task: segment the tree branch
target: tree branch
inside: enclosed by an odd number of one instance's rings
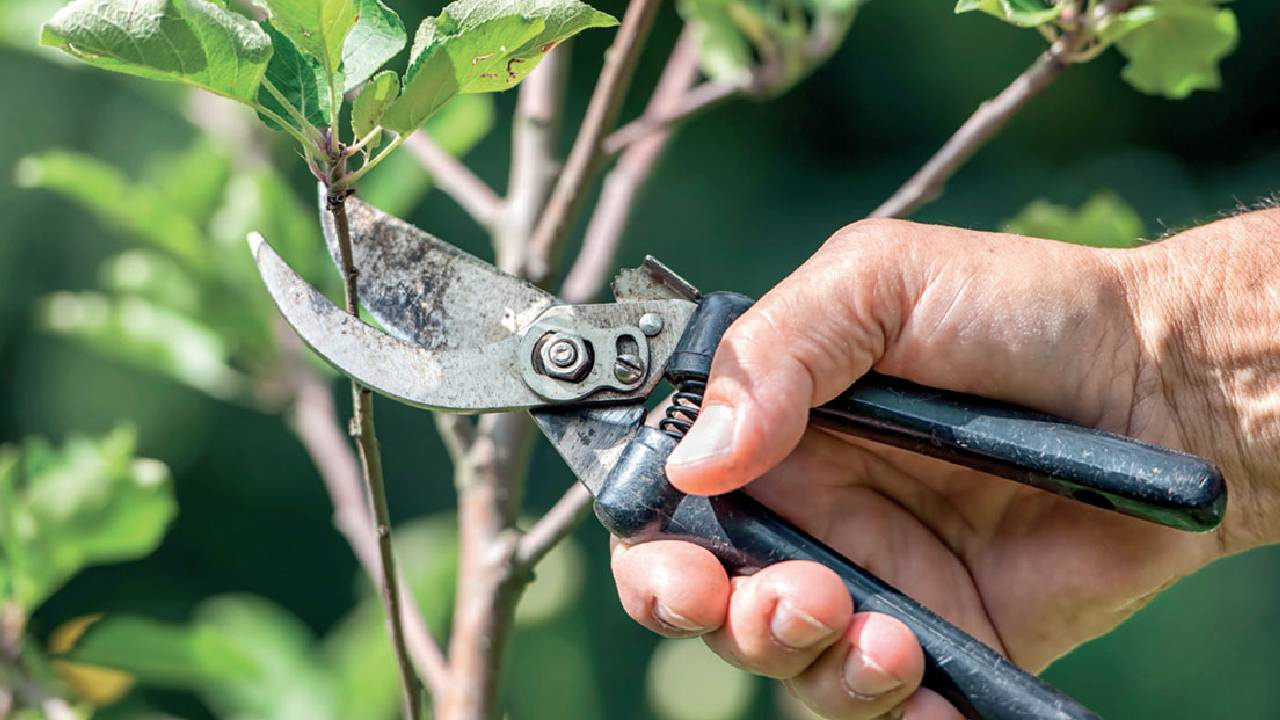
[[[529,572],[556,545],[567,537],[582,520],[591,506],[593,498],[584,486],[575,482],[566,491],[556,503],[523,534],[515,551],[514,563],[518,571]]]
[[[452,198],[482,226],[488,228],[498,221],[502,211],[502,199],[467,166],[442,148],[423,129],[410,134],[405,143],[405,147],[433,179],[438,187]]]
[[[292,332],[278,327],[284,355],[290,359],[288,373],[293,392],[290,427],[310,456],[322,479],[334,509],[334,523],[340,534],[346,539],[367,576],[379,587],[381,568],[375,531],[357,460],[349,445],[333,402],[328,381],[318,375],[303,362],[301,344]],[[443,653],[433,637],[408,585],[400,576],[396,580],[399,594],[407,601],[400,605],[406,645],[416,667],[434,696],[442,695],[447,685],[448,671]]]
[[[526,267],[530,278],[537,282],[545,282],[551,274],[559,250],[579,210],[591,181],[604,158],[602,145],[605,133],[613,126],[629,85],[641,50],[652,26],[659,4],[658,0],[633,0],[629,4],[616,37],[606,54],[604,65],[588,105],[587,111],[564,168],[530,241],[530,250]]]
[[[407,720],[418,720],[421,716],[421,688],[408,656],[403,627],[398,578],[391,544],[389,510],[387,506],[379,446],[374,425],[372,398],[370,391],[353,380],[351,384],[353,408],[350,434],[357,444],[365,483],[373,510],[381,574],[377,584],[384,602],[389,631],[404,693],[404,713]],[[327,198],[327,206],[332,218],[340,254],[347,313],[358,318],[357,270],[354,265],[346,206],[346,192],[338,191]],[[335,169],[341,173],[340,165]]]
[[[587,227],[581,249],[559,293],[568,302],[577,303],[589,301],[605,283],[637,194],[651,174],[671,134],[678,110],[688,107],[687,100],[698,75],[697,41],[687,28],[677,41],[642,117],[627,127],[647,122],[643,134],[628,146],[616,165],[605,178],[599,199]]]
[[[1080,33],[1065,33],[1039,56],[1035,62],[995,97],[983,103],[929,160],[888,199],[871,213],[870,217],[905,217],[940,196],[948,179],[979,149],[999,131],[1018,110],[1055,80],[1068,65]]]
[[[529,239],[560,171],[560,165],[558,149],[571,45],[566,42],[553,49],[524,81],[520,87],[513,124],[508,192],[503,220],[493,233],[497,265],[505,271],[517,274],[523,273]]]
[[[644,115],[624,125],[607,136],[602,147],[607,157],[616,155],[637,142],[705,111],[743,91],[742,87],[729,83],[714,81],[706,81],[688,91],[674,103],[660,114],[647,110]]]

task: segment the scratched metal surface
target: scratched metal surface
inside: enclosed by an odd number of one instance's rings
[[[277,307],[306,344],[339,370],[376,391],[410,405],[449,412],[475,413],[538,407],[555,404],[535,394],[520,377],[520,368],[531,359],[520,352],[523,325],[499,334],[500,340],[479,346],[463,347],[444,345],[433,348],[387,334],[350,316],[298,276],[260,236],[250,236],[250,243],[260,273]],[[648,396],[661,378],[662,371],[695,306],[688,301],[671,299],[596,305],[560,306],[558,312],[567,313],[574,321],[600,328],[637,325],[645,313],[656,313],[664,319],[664,330],[649,340],[648,371],[643,382],[631,391],[602,390],[579,402],[594,403],[634,402]],[[446,323],[445,334],[456,344],[465,336],[452,333],[452,323],[469,316],[493,316],[480,307],[487,297],[449,294],[438,302],[445,318],[456,318]],[[482,262],[481,268],[494,275],[498,272]]]
[[[625,446],[642,422],[645,412],[644,405],[632,405],[541,409],[531,412],[534,420],[580,481],[593,495],[597,494],[609,472],[616,465]]]
[[[496,267],[453,246],[416,227],[351,196],[346,202],[361,305],[390,332],[429,349],[478,348],[504,339],[526,325],[556,301],[552,295],[527,282],[499,271]],[[331,257],[338,263],[338,249],[330,214],[323,210],[323,197],[320,212]]]

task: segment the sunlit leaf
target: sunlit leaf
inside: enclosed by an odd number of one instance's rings
[[[402,21],[398,15],[379,0],[356,0],[358,19],[345,41],[342,54],[345,73],[345,90],[350,91],[371,77],[374,73],[403,49],[407,41],[407,35]]]
[[[416,33],[409,66],[405,73],[401,97],[389,107],[383,119],[384,126],[402,132],[411,132],[457,94],[504,91],[521,81],[556,44],[586,28],[615,26],[616,19],[575,0],[459,0],[445,7],[439,16],[425,19]]]
[[[343,87],[340,77],[343,47],[347,37],[356,23],[357,11],[354,0],[259,0],[259,4],[268,11],[270,23],[293,42],[300,51],[319,61],[326,78],[325,86]]]
[[[1051,0],[958,0],[954,10],[956,14],[974,11],[984,12],[1021,27],[1033,27],[1053,21],[1060,15],[1065,4]]]
[[[1218,7],[1220,0],[1154,0],[1122,14],[1108,30],[1108,37],[1114,39],[1117,48],[1129,61],[1123,71],[1124,80],[1143,92],[1180,100],[1195,91],[1216,89],[1220,86],[1219,62],[1236,48],[1239,33],[1236,17],[1231,10]]]
[[[41,44],[56,47],[91,65],[148,78],[185,83],[252,104],[272,52],[271,41],[263,30],[248,19],[208,0],[76,0],[57,12],[42,29]]]
[[[43,327],[50,331],[74,337],[103,355],[115,357],[168,377],[218,398],[234,398],[245,392],[247,381],[228,365],[228,349],[218,334],[184,316],[137,297],[128,296],[116,298],[89,292],[76,293],[62,292],[47,296],[41,304],[39,319]]]
[[[362,88],[352,106],[351,120],[355,139],[361,139],[370,135],[379,124],[384,111],[399,96],[400,86],[398,77],[394,71],[387,70],[378,73]],[[377,147],[381,142],[375,139],[370,142],[369,147]]]
[[[134,458],[135,441],[133,431],[119,430],[99,440],[74,437],[57,449],[40,440],[29,440],[22,446],[20,455],[12,448],[5,451],[0,470],[0,489],[6,503],[0,510],[0,550],[13,577],[9,578],[10,591],[20,606],[31,609],[82,568],[94,564],[123,561],[146,555],[156,547],[176,510],[170,488],[168,469],[156,460]]]
[[[1131,247],[1137,245],[1144,232],[1143,222],[1136,212],[1120,198],[1111,192],[1103,191],[1093,196],[1076,210],[1044,200],[1037,200],[1029,204],[1016,216],[1003,225],[1003,231],[1030,236],[1057,240],[1095,247]]]
[[[19,186],[42,188],[56,192],[74,201],[93,214],[105,225],[125,231],[178,258],[190,269],[207,269],[209,257],[203,245],[200,229],[187,216],[178,211],[163,194],[147,186],[132,184],[119,170],[88,155],[57,151],[51,151],[43,154],[24,158],[17,164],[15,180]]]
[[[314,126],[321,127],[330,125],[332,113],[332,97],[323,65],[318,59],[302,54],[289,39],[273,28],[267,28],[275,49],[266,71],[265,79],[278,92]],[[296,127],[300,124],[267,87],[265,82],[258,94],[258,103],[292,125]],[[273,119],[260,113],[262,121],[274,129],[283,129]]]

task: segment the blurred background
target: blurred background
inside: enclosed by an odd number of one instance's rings
[[[305,452],[270,403],[246,402],[239,368],[270,360],[263,338],[270,309],[244,264],[243,231],[261,228],[310,260],[313,277],[326,276],[308,172],[282,137],[262,148],[278,170],[231,156],[190,121],[202,113],[185,90],[79,67],[34,47],[35,29],[60,3],[0,0],[0,364],[0,441],[43,436],[59,447],[74,434],[109,440],[66,450],[77,461],[152,488],[157,465],[126,460],[134,454],[164,462],[177,514],[160,502],[151,523],[157,550],[129,562],[99,565],[49,583],[28,626],[34,643],[67,642],[68,622],[92,613],[135,618],[149,628],[217,627],[272,670],[228,690],[183,680],[120,687],[102,717],[391,717],[397,703],[380,612],[332,521],[330,504]],[[869,212],[929,156],[972,110],[1028,65],[1045,44],[1040,37],[978,14],[954,16],[951,0],[874,0],[861,12],[840,52],[806,81],[772,103],[732,102],[693,121],[672,142],[630,225],[619,260],[634,265],[647,253],[665,260],[700,286],[760,294],[810,254],[831,232]],[[945,196],[916,215],[921,221],[999,229],[1036,200],[1076,209],[1096,196],[1133,212],[1110,211],[1106,226],[1149,238],[1200,222],[1280,190],[1280,4],[1252,0],[1231,5],[1240,18],[1241,46],[1222,63],[1222,89],[1176,102],[1140,94],[1119,79],[1123,61],[1114,52],[1069,70],[952,180]],[[611,586],[604,531],[588,522],[548,562],[523,603],[508,665],[507,702],[512,720],[567,718],[738,720],[789,716],[773,685],[712,662],[699,642],[662,642],[625,618]],[[1218,563],[1162,595],[1117,631],[1074,652],[1047,671],[1049,681],[1111,718],[1280,717],[1280,550],[1259,550]],[[402,556],[430,619],[443,619],[450,603],[452,485],[447,461],[429,415],[380,400],[378,420]],[[481,256],[488,256],[486,236],[409,161],[378,169],[364,189],[374,202]],[[495,188],[505,188],[513,93],[461,103],[436,118],[434,132]],[[574,40],[566,150],[611,33],[595,31]],[[625,115],[637,115],[681,24],[666,6],[643,58]],[[572,478],[548,446],[536,449],[527,502],[532,516],[556,499]],[[168,242],[227,269],[191,278],[153,252]],[[392,2],[410,28],[441,4]],[[602,0],[596,6],[621,16],[622,3]],[[346,390],[335,383],[335,397],[345,413]]]

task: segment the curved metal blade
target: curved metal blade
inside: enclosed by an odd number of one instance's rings
[[[478,348],[502,340],[527,324],[556,301],[552,295],[527,282],[504,273],[488,263],[352,196],[346,202],[361,305],[392,334],[431,349]],[[324,210],[324,195],[321,191],[321,216],[330,253],[338,263],[338,249],[330,213]]]
[[[511,361],[523,338],[509,333],[501,341],[478,347],[432,350],[410,341],[393,337],[352,317],[299,277],[261,236],[253,233],[248,239],[259,270],[276,305],[306,344],[339,370],[372,389],[408,404],[430,409],[457,412],[479,412],[531,407],[547,403],[525,385]],[[461,303],[456,306],[461,311],[467,304]],[[452,320],[443,327],[452,328]]]

